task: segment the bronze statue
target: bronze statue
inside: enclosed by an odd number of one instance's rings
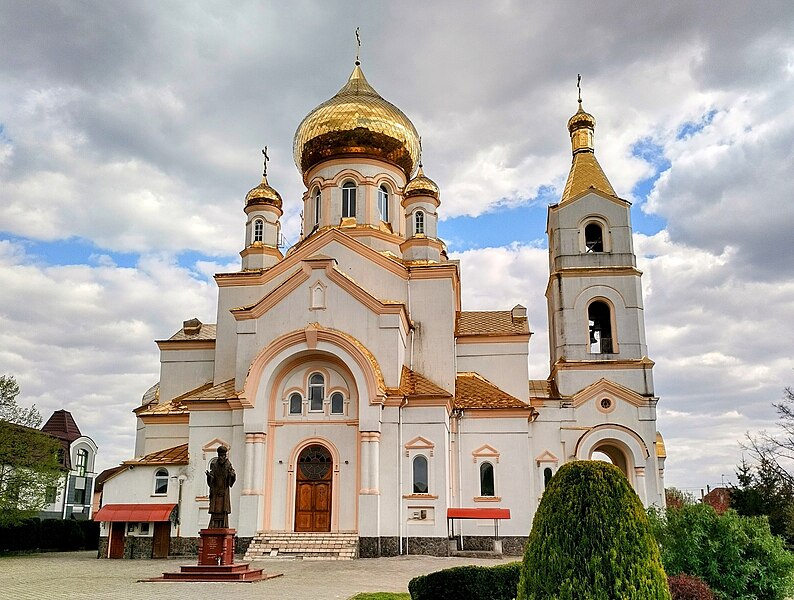
[[[210,517],[209,528],[228,528],[228,516],[231,511],[230,489],[236,480],[236,475],[231,463],[227,457],[228,450],[224,445],[217,448],[218,457],[213,462],[209,471],[206,471],[207,481],[209,488],[209,511]]]

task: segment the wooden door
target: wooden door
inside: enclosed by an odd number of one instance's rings
[[[124,543],[126,524],[122,522],[113,522],[112,525],[110,535],[110,545],[109,558],[115,559],[119,559],[123,558],[124,552]]]
[[[296,480],[296,503],[295,532],[321,532],[330,531],[331,525],[331,502],[333,463],[332,458],[327,449],[319,445],[312,445],[302,451],[298,460]]]
[[[155,522],[154,525],[152,558],[168,558],[170,547],[170,532],[171,526],[170,522]]]

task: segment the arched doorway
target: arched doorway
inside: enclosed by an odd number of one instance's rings
[[[327,448],[318,444],[312,444],[303,449],[298,458],[296,472],[295,532],[321,532],[330,531],[331,525],[331,511],[333,460],[331,454]]]
[[[590,456],[590,460],[599,460],[613,464],[621,470],[627,478],[631,481],[631,460],[627,455],[626,451],[617,443],[613,442],[609,442],[599,444],[593,448]]]

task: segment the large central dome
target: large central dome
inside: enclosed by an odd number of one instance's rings
[[[316,108],[305,117],[297,129],[294,140],[294,157],[296,165],[304,175],[313,166],[326,159],[350,154],[375,156],[397,164],[409,179],[419,158],[419,136],[414,126],[402,111],[382,98],[370,85],[357,63],[345,86],[333,97]]]

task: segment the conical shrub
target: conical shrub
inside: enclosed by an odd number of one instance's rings
[[[525,551],[516,600],[671,600],[657,544],[651,533],[648,520],[640,500],[621,471],[613,465],[595,461],[576,461],[562,466],[549,483],[542,497]]]

